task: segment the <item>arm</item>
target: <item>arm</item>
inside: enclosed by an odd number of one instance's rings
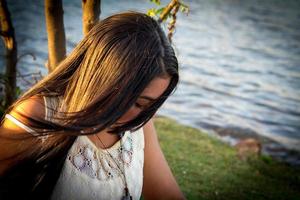
[[[27,139],[26,141],[21,139],[24,135],[24,138],[29,134],[22,128],[18,126],[10,120],[6,118],[4,118],[0,126],[0,176],[5,173],[5,171],[15,164],[18,160],[15,159],[17,154],[30,148],[34,141],[31,139]],[[33,117],[42,117],[45,115],[43,98],[38,97],[32,97],[22,102],[13,109],[9,114],[23,123],[27,125],[27,119],[20,117],[22,116],[17,113],[21,113]],[[13,138],[21,138],[19,139],[11,139]]]
[[[145,157],[144,166],[143,194],[145,199],[185,199],[169,167],[161,149],[159,143],[153,122],[151,119],[144,127],[145,145],[144,153]]]

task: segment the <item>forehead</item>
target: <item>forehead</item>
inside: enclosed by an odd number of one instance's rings
[[[154,99],[156,99],[162,95],[167,88],[170,82],[170,78],[168,77],[163,78],[159,77],[157,77],[153,79],[149,84],[143,91],[140,96],[141,97],[148,97]]]

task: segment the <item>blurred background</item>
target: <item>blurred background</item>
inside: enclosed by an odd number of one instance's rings
[[[263,142],[263,152],[277,158],[293,164],[300,165],[300,38],[300,1],[294,0],[255,1],[237,0],[201,0],[189,1],[183,1],[191,8],[188,15],[180,13],[177,19],[176,30],[173,41],[179,61],[181,78],[180,83],[176,91],[161,109],[158,114],[170,117],[181,123],[205,130],[209,134],[216,136],[233,145],[242,138],[251,137],[256,138]],[[45,64],[48,52],[43,1],[25,0],[8,0],[8,5],[14,25],[19,55],[29,53],[34,55],[35,59],[28,55],[19,60],[17,67],[21,74],[27,74],[39,72],[44,76],[48,73]],[[68,54],[82,38],[82,16],[81,1],[65,0],[63,2],[67,49]],[[102,0],[100,20],[114,13],[129,10],[145,12],[156,5],[147,0]],[[18,83],[19,87],[24,90],[31,86],[29,82],[19,78]],[[1,72],[4,72],[4,59],[0,59]],[[0,46],[2,57],[4,54],[4,47],[1,41]],[[165,5],[170,1],[161,1]]]

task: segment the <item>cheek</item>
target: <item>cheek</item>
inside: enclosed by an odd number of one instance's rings
[[[138,116],[138,114],[142,111],[138,108],[133,107],[129,109],[118,121],[118,123],[124,123],[133,119],[137,116]]]

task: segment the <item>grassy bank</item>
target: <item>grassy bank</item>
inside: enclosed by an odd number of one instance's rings
[[[277,162],[266,156],[262,156],[257,158],[252,158],[246,161],[238,160],[235,149],[212,137],[196,129],[180,125],[174,121],[166,118],[159,117],[155,119],[155,124],[163,151],[182,190],[188,199],[224,199],[228,200],[239,199],[253,199],[257,200],[262,199],[300,199],[300,169],[293,168]]]

